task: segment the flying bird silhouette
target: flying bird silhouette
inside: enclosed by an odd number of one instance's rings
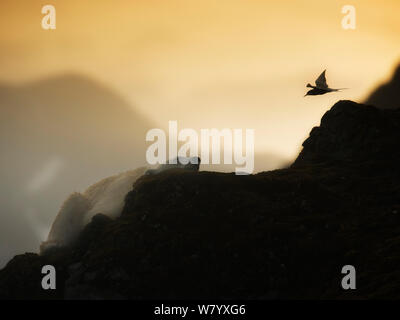
[[[314,83],[317,85],[313,86],[308,83],[306,87],[313,88],[306,93],[304,97],[308,95],[320,95],[331,92],[335,92],[346,89],[348,88],[343,88],[335,89],[329,88],[329,87],[326,81],[326,75],[325,77],[326,70],[324,70]]]

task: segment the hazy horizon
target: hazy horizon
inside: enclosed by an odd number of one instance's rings
[[[389,77],[391,71],[400,60],[400,45],[398,41],[400,26],[397,16],[400,6],[399,1],[356,0],[351,3],[356,9],[356,30],[343,30],[341,25],[343,1],[298,0],[294,8],[291,1],[158,1],[98,1],[94,4],[88,1],[53,1],[57,14],[57,30],[46,31],[41,28],[41,1],[2,1],[0,8],[5,15],[0,23],[0,64],[2,71],[0,82],[24,83],[66,72],[72,72],[87,75],[109,86],[158,126],[166,127],[168,120],[178,120],[180,127],[201,128],[252,128],[256,130],[256,152],[273,152],[287,158],[294,158],[311,127],[317,125],[321,115],[339,99],[363,100],[376,85]],[[327,68],[327,81],[333,87],[347,87],[351,90],[319,97],[303,98],[306,83],[312,81]]]

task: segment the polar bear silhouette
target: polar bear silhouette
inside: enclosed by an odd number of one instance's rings
[[[169,160],[166,164],[162,164],[160,165],[155,169],[149,169],[144,173],[147,175],[151,175],[166,171],[170,169],[180,168],[182,169],[194,171],[198,171],[200,166],[201,161],[200,157],[177,157],[172,160]]]

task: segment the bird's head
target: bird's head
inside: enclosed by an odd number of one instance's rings
[[[309,90],[303,97],[305,97],[309,95],[311,95],[311,91],[313,90]]]

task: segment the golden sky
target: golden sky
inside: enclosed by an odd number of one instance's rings
[[[131,104],[160,126],[167,126],[169,120],[179,120],[179,128],[252,128],[256,130],[256,151],[277,153],[287,157],[296,156],[302,142],[313,126],[318,125],[321,115],[339,99],[361,100],[379,82],[386,79],[395,65],[400,61],[400,0],[394,0],[273,0],[112,0],[1,0],[0,5],[0,81],[18,83],[68,71],[85,74],[107,84],[129,100]],[[328,84],[334,87],[346,87],[351,89],[339,93],[304,98],[306,82],[312,82],[326,68]],[[53,4],[57,11],[57,30],[43,30],[41,26],[41,7],[47,4]],[[343,16],[341,9],[344,5],[355,5],[357,22],[356,30],[343,30],[341,24]]]

